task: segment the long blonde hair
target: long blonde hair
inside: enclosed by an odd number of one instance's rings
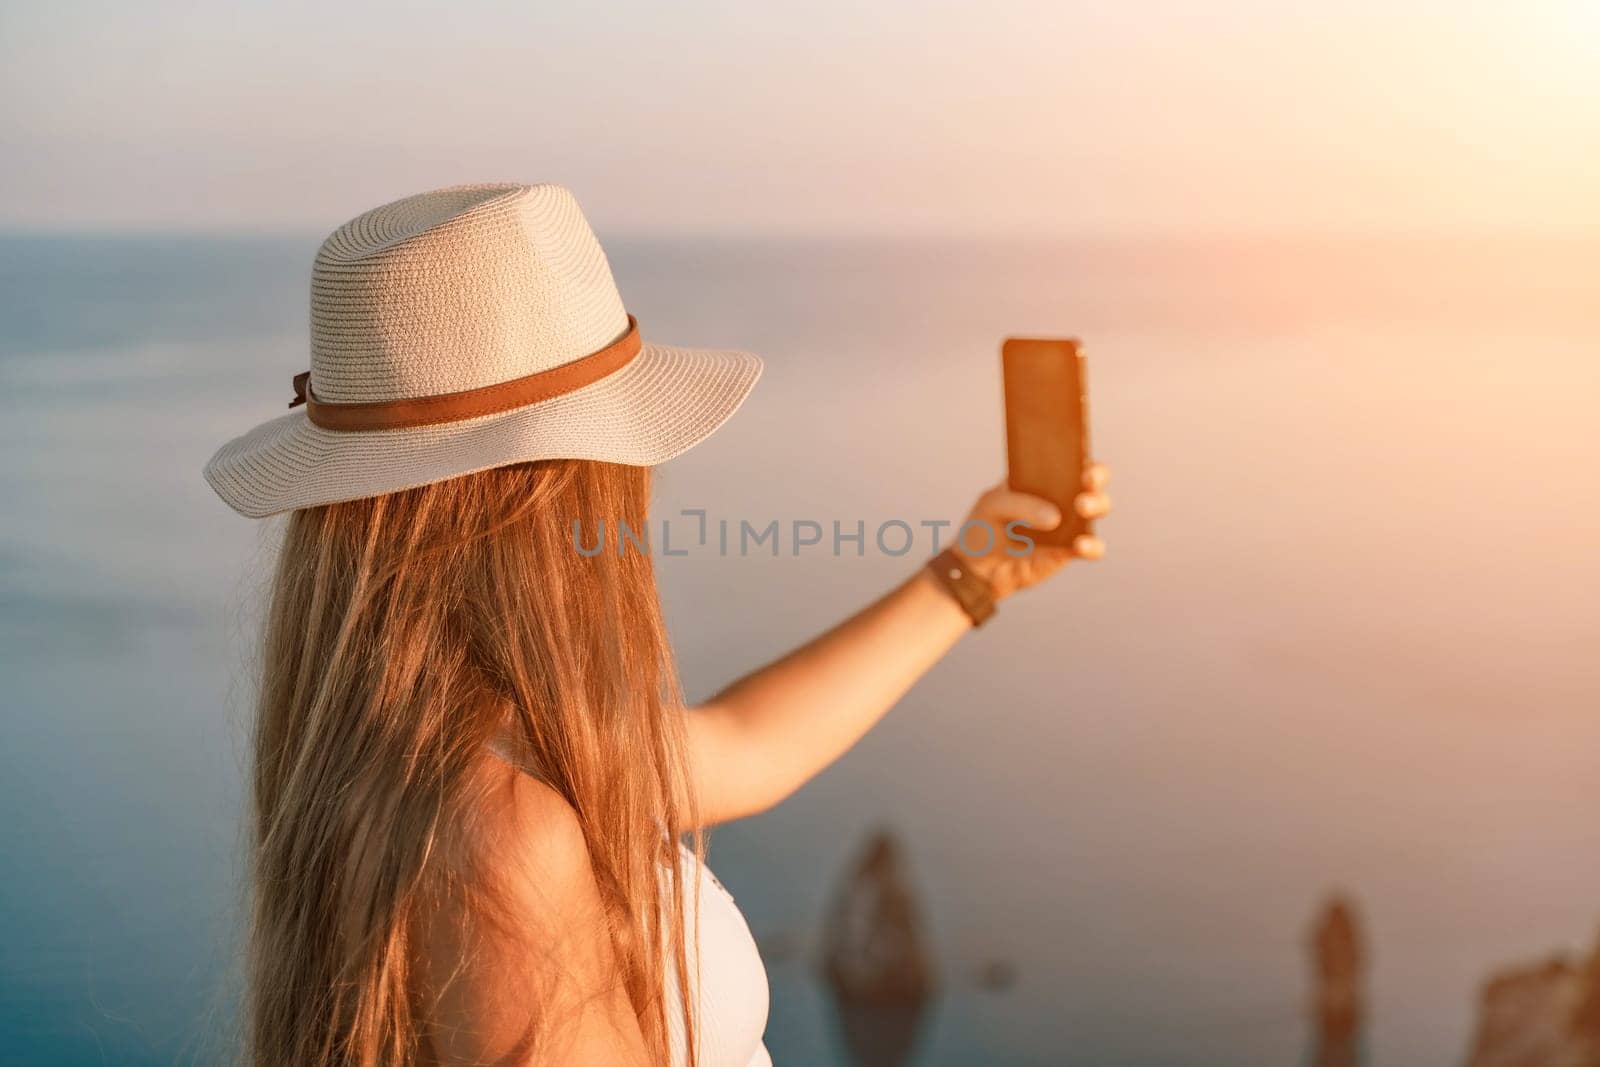
[[[576,551],[576,520],[587,548],[602,530],[644,530],[649,491],[648,469],[565,459],[495,469],[403,492],[298,511],[291,515],[271,594],[254,750],[253,896],[247,1000],[249,1060],[260,1067],[403,1064],[425,1055],[426,1028],[416,991],[419,927],[448,900],[489,900],[492,880],[453,859],[483,796],[484,747],[510,735],[542,780],[561,793],[578,815],[610,917],[620,970],[654,1062],[666,1062],[669,1027],[663,982],[669,968],[687,990],[684,880],[677,862],[663,864],[664,844],[690,834],[701,849],[685,767],[681,704],[648,554],[612,535],[596,556]],[[684,996],[682,1021],[691,1058],[695,1047],[691,997]]]

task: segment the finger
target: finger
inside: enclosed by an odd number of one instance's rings
[[[1100,492],[1107,488],[1111,479],[1111,473],[1109,467],[1104,464],[1096,462],[1091,464],[1085,474],[1084,483],[1086,488],[1093,492]]]
[[[1107,494],[1094,492],[1079,494],[1074,500],[1074,509],[1081,517],[1091,519],[1105,516],[1111,512],[1111,500]]]
[[[1105,546],[1103,541],[1091,535],[1080,535],[1073,540],[1073,552],[1077,557],[1087,560],[1097,560],[1103,557],[1105,553]]]
[[[999,520],[1000,525],[1012,520],[1019,520],[1039,529],[1052,529],[1059,525],[1062,517],[1059,508],[1053,503],[1041,497],[997,487],[985,493],[979,500],[978,511],[985,516]]]

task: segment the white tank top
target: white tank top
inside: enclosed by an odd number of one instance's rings
[[[687,962],[691,985],[698,985],[695,1018],[699,1067],[773,1067],[763,1041],[769,1006],[769,991],[766,972],[751,932],[733,898],[704,864],[698,864],[692,851],[680,844],[678,851],[685,888],[684,925],[687,942]],[[673,966],[668,962],[665,993],[672,1067],[686,1067],[688,1059],[682,1016],[682,995]],[[490,751],[516,768],[522,766],[501,744],[491,744]],[[694,886],[698,880],[698,945],[695,939]]]
[[[679,852],[687,896],[693,888],[698,865],[699,899],[698,948],[694,938],[693,899],[685,900],[685,924],[689,978],[693,985],[698,964],[698,996],[695,1017],[700,1067],[771,1067],[772,1062],[762,1040],[770,1004],[767,976],[752,935],[734,900],[706,866],[698,863],[690,850],[680,844]],[[674,969],[669,964],[666,982],[666,1006],[673,1067],[688,1063],[682,1020],[681,995]]]

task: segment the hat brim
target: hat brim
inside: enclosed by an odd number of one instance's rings
[[[597,460],[649,467],[676,457],[710,435],[736,411],[761,375],[762,361],[749,353],[644,343],[638,356],[617,372],[573,392],[531,405],[466,421],[405,429],[352,432],[326,430],[311,423],[302,408],[263,424],[224,445],[205,466],[205,478],[226,504],[245,516],[258,518],[296,509],[390,493],[517,462],[564,458]]]

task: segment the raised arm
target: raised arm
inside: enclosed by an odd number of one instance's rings
[[[857,742],[969,628],[970,618],[925,567],[876,602],[788,655],[734,683],[688,716],[691,759],[703,821],[709,825],[761,812],[787,797]],[[998,599],[1043,580],[1073,558],[1099,558],[1104,548],[1096,538],[1081,538],[1073,550],[1040,546],[1020,558],[999,551],[968,559],[969,566],[991,583]],[[1061,521],[1054,507],[1042,499],[1009,491],[1000,485],[982,495],[970,516],[1000,530],[1017,519],[1043,530],[1053,528]],[[1109,472],[1097,464],[1076,506],[1086,516],[1106,515],[1111,505],[1104,492]]]

